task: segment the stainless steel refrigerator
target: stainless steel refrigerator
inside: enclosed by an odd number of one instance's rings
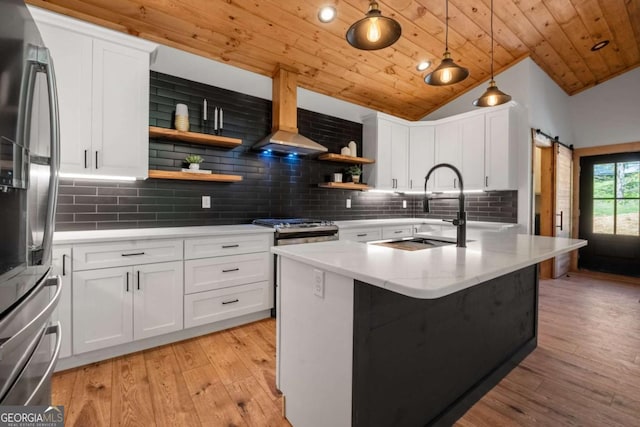
[[[43,43],[36,25],[22,0],[0,0],[0,405],[49,405],[51,400],[50,381],[60,347],[60,326],[50,324],[50,317],[60,297],[61,283],[58,277],[51,277],[51,249],[54,225],[59,163],[59,140],[57,94],[52,59]]]

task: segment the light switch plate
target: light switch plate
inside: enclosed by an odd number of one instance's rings
[[[314,276],[313,291],[314,295],[320,297],[320,298],[324,298],[324,272],[320,270],[314,269]]]
[[[202,208],[211,208],[211,200],[210,196],[202,196]]]
[[[349,198],[347,199],[346,200],[346,208],[351,208],[351,199]]]

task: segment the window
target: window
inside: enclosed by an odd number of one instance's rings
[[[625,162],[605,163],[593,165],[593,233],[640,236],[640,161]]]

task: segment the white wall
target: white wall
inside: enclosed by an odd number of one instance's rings
[[[544,132],[554,137],[559,135],[559,140],[567,144],[573,144],[573,133],[571,122],[569,105],[570,97],[539,67],[533,61],[529,60],[529,66],[529,123],[530,127],[540,129]]]
[[[214,86],[269,100],[272,100],[272,78],[238,68],[230,65],[166,46],[160,45],[157,51],[155,61],[151,66],[151,70]],[[298,107],[304,109],[355,122],[362,123],[362,117],[371,114],[373,110],[298,87]]]
[[[579,147],[587,147],[640,141],[640,68],[637,68],[615,78],[575,95],[570,98],[570,113],[574,136],[574,146]]]

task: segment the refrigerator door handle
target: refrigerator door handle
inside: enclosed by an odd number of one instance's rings
[[[46,73],[49,104],[51,149],[50,154],[50,180],[49,185],[45,227],[42,246],[43,250],[43,264],[48,265],[51,261],[51,253],[53,236],[55,225],[55,214],[58,189],[60,157],[59,107],[57,89],[57,84],[54,69],[53,60],[48,49],[44,48],[39,48],[38,62],[42,67]]]
[[[0,361],[4,353],[11,350],[14,346],[18,344],[22,341],[23,337],[32,335],[34,330],[42,327],[55,309],[60,298],[62,283],[60,276],[56,276],[42,280],[33,290],[31,294],[20,303],[4,320],[10,321],[16,314],[19,314],[23,307],[28,304],[34,297],[46,287],[51,286],[56,286],[56,292],[44,309],[37,315],[25,326],[13,336],[0,338]],[[3,325],[0,325],[1,330]]]
[[[47,328],[45,334],[56,334],[56,342],[53,354],[50,360],[48,367],[30,396],[24,404],[25,405],[31,405],[35,398],[37,398],[42,387],[50,381],[60,352],[62,339],[61,326],[60,322],[58,321]]]

